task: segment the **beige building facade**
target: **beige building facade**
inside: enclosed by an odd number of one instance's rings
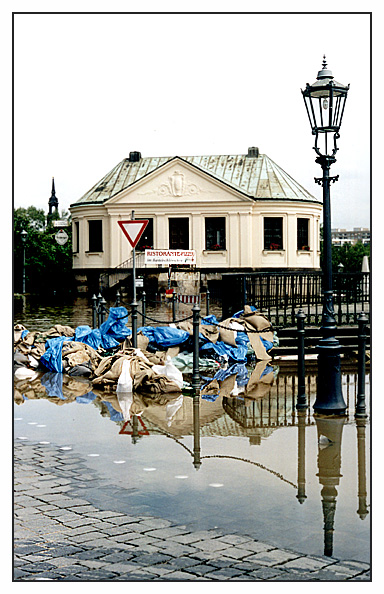
[[[252,147],[245,155],[197,157],[143,158],[138,152],[132,153],[105,176],[86,194],[71,206],[73,233],[73,268],[79,285],[85,287],[102,275],[131,266],[132,248],[117,222],[131,219],[133,210],[135,219],[145,219],[149,221],[136,249],[138,271],[143,274],[156,272],[161,275],[160,267],[155,271],[144,264],[144,248],[196,250],[196,272],[210,276],[227,271],[318,269],[319,265],[320,223],[322,204],[296,182],[270,159]]]

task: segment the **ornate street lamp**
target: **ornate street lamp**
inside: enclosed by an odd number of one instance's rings
[[[25,253],[26,249],[26,243],[28,235],[28,234],[24,229],[21,233],[21,239],[23,247],[23,264],[22,285],[22,293],[25,294],[26,273],[25,269],[26,263]]]
[[[345,414],[346,408],[341,389],[340,348],[339,341],[335,338],[336,326],[333,304],[332,285],[332,249],[331,226],[330,183],[337,181],[339,176],[330,177],[330,166],[336,162],[335,155],[338,149],[337,142],[349,87],[335,81],[331,71],[327,69],[327,64],[324,56],[322,68],[318,73],[316,82],[310,86],[307,82],[306,88],[302,92],[313,135],[315,136],[315,144],[314,149],[317,155],[316,161],[322,168],[323,178],[315,178],[315,182],[323,187],[323,240],[324,252],[323,275],[323,290],[322,337],[318,345],[318,381],[317,396],[314,406],[315,412],[326,414]]]

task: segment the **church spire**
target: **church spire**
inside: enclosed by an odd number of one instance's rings
[[[55,189],[54,177],[52,177],[52,187],[51,196],[48,203],[49,207],[49,210],[48,217],[52,216],[54,208],[56,213],[58,212],[58,200],[56,196]]]

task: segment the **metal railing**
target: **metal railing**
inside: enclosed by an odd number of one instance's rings
[[[321,325],[322,309],[322,272],[261,272],[244,274],[223,274],[223,316],[227,316],[244,306],[246,303],[255,305],[258,310],[266,314],[275,327],[287,327],[294,326],[296,322],[295,315],[298,309],[303,309],[307,317],[307,324]],[[369,316],[370,304],[370,273],[361,272],[357,273],[338,273],[333,274],[333,284],[334,306],[337,325],[357,324],[358,315],[363,312]]]

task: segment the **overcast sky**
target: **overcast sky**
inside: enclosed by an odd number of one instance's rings
[[[246,153],[249,146],[256,146],[314,195],[321,199],[321,187],[315,184],[314,177],[321,177],[321,167],[316,164],[312,137],[301,92],[307,82],[313,83],[321,66],[324,53],[336,80],[350,86],[341,132],[336,164],[331,168],[331,175],[339,175],[339,181],[331,186],[332,226],[350,228],[370,225],[370,15],[358,14],[21,14],[15,16],[14,93],[14,207],[34,205],[47,211],[53,175],[60,209],[67,209],[131,151],[140,151],[143,156],[179,156]]]

